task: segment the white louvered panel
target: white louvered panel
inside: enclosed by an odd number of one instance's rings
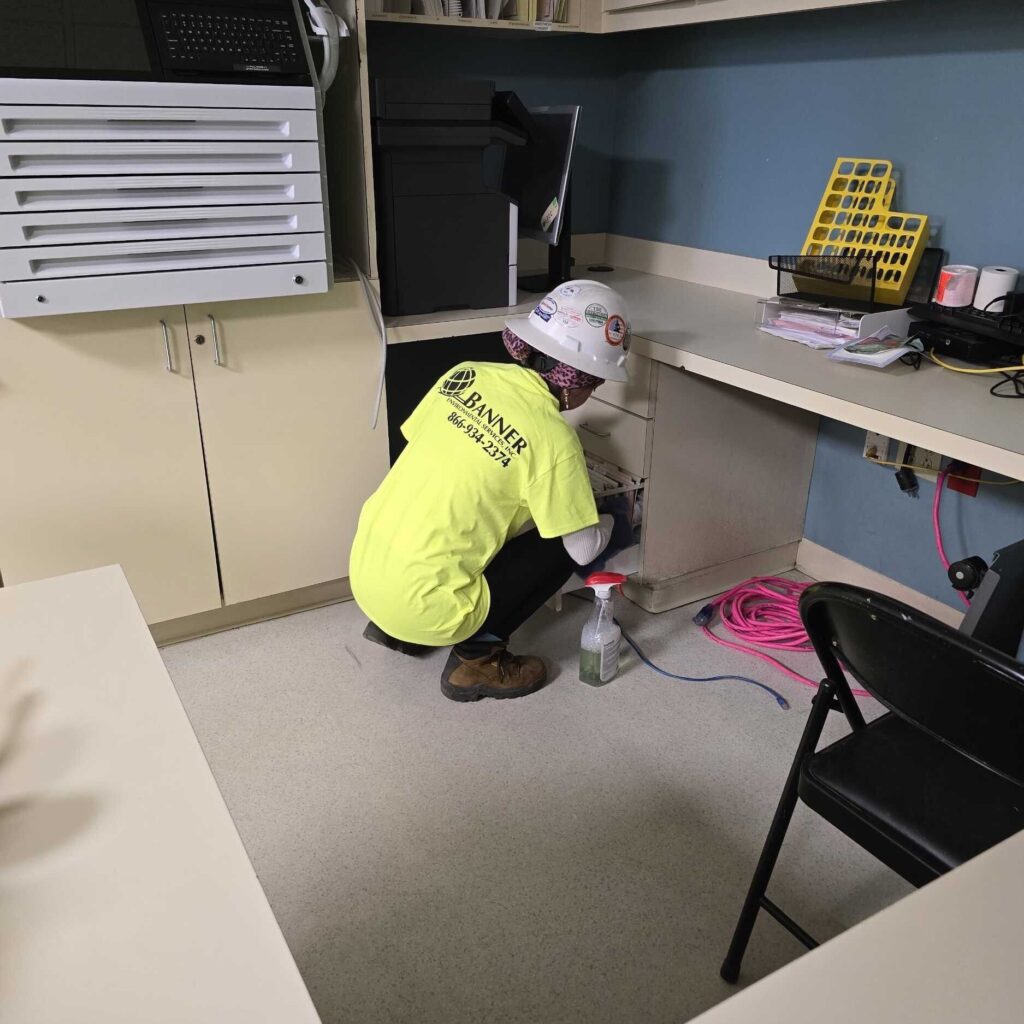
[[[252,140],[275,141],[286,139],[315,141],[317,137],[317,119],[314,111],[168,107],[30,106],[0,105],[0,140],[16,142],[38,140],[81,140],[114,141],[130,139],[151,140]]]
[[[313,173],[280,174],[123,176],[0,179],[0,212],[107,209],[287,203],[323,203],[321,176]]]
[[[324,226],[323,205],[310,203],[301,205],[204,207],[130,210],[75,211],[52,213],[0,214],[0,247],[96,243],[140,239],[177,239],[203,237],[323,232]]]
[[[220,108],[289,109],[316,109],[316,92],[311,86],[280,86],[264,84],[219,84],[195,82],[154,82],[132,81],[18,78],[0,78],[0,95],[7,104],[59,104],[124,105],[127,99],[132,105]]]
[[[14,317],[323,292],[330,286],[316,92],[312,89],[143,83],[0,80],[0,315]]]
[[[0,249],[0,282],[55,279],[92,275],[131,275],[161,271],[243,266],[278,263],[279,264],[326,260],[324,233],[176,240],[65,246],[48,246]],[[126,288],[135,285],[126,281]]]
[[[330,284],[325,262],[201,270],[158,272],[137,275],[131,278],[108,276],[63,279],[58,281],[0,284],[0,315],[7,317],[25,317],[130,308],[311,294],[326,292]]]
[[[127,141],[123,142],[54,142],[20,143],[0,142],[0,175],[31,176],[82,175],[233,173],[262,172],[320,172],[319,146],[316,142],[277,143],[257,142],[169,142]]]

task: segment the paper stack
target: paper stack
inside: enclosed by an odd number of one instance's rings
[[[765,320],[760,326],[760,330],[778,337],[795,341],[816,349],[828,349],[837,348],[858,337],[860,316],[854,313],[837,314],[836,310],[827,308],[817,309],[808,306],[800,307],[789,307],[780,305],[775,315]]]
[[[896,334],[887,327],[883,327],[867,338],[851,341],[829,353],[827,358],[840,362],[847,362],[882,368],[890,365],[906,355],[920,351],[907,343],[907,339]]]

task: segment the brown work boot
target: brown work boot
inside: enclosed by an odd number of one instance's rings
[[[489,652],[477,658],[464,658],[453,649],[441,676],[441,692],[450,699],[462,702],[473,701],[486,697],[505,699],[526,696],[543,686],[547,679],[545,664],[539,657],[513,655],[503,646],[497,645]]]

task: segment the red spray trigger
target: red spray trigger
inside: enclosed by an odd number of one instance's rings
[[[612,572],[597,572],[590,575],[586,580],[586,586],[593,588],[600,586],[605,586],[612,585],[619,587],[627,581],[627,577],[623,574]]]

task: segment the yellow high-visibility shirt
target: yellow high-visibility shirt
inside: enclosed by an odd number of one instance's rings
[[[485,621],[491,604],[484,570],[500,549],[531,519],[543,538],[556,538],[599,522],[581,445],[572,427],[562,418],[557,401],[539,375],[516,364],[462,363],[441,377],[401,428],[409,444],[362,510],[350,561],[350,581],[357,604],[382,630],[401,640],[435,646],[458,643],[476,634]]]

